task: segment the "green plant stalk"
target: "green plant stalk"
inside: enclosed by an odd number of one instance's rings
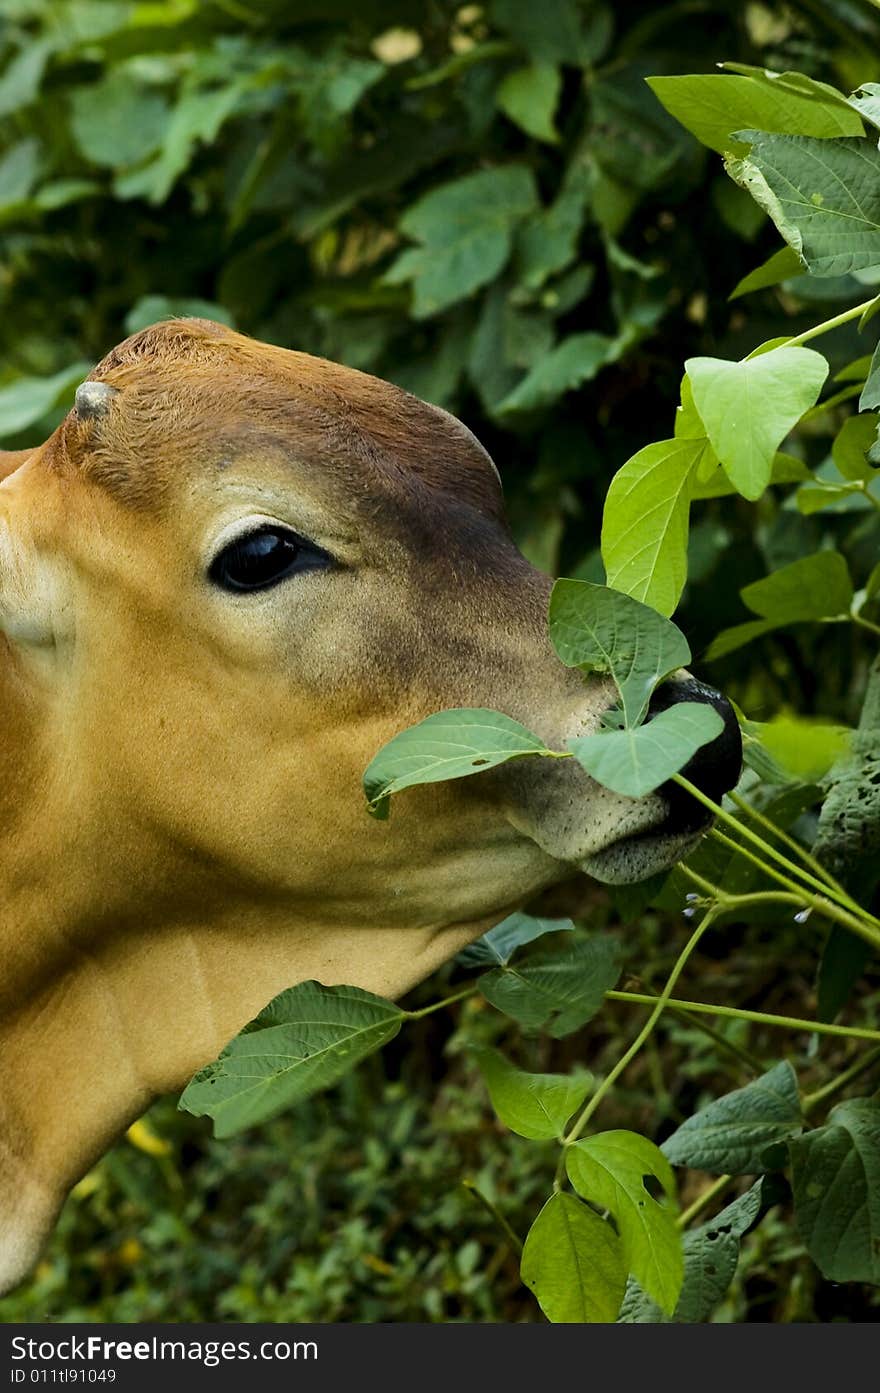
[[[606,1077],[578,1116],[571,1128],[562,1139],[563,1154],[561,1160],[563,1166],[565,1149],[577,1140],[606,1095],[647,1040],[671,996],[675,985],[688,960],[705,933],[717,919],[720,911],[714,905],[707,910],[701,922],[691,935],[675,963],[664,987],[649,1017],[631,1045]]]
[[[868,942],[875,951],[880,951],[880,932],[864,917],[857,917],[824,895],[817,895],[809,891],[803,890],[764,862],[739,843],[715,829],[712,834],[714,839],[731,848],[755,864],[770,877],[789,887],[793,899],[797,898],[802,908],[811,908],[821,915],[842,925]],[[763,896],[724,896],[721,891],[722,905],[726,909],[742,907],[743,903],[759,903]]]
[[[859,626],[876,635],[880,636],[880,626],[864,618],[858,614],[854,614],[850,617],[852,622]],[[880,511],[880,503],[870,495],[866,493],[865,496],[870,498],[875,507]]]
[[[802,1108],[805,1116],[809,1116],[814,1110],[851,1083],[854,1079],[880,1061],[880,1045],[878,1047],[867,1052],[831,1081],[808,1095],[803,1099]]]
[[[714,1043],[717,1049],[726,1054],[748,1069],[756,1078],[764,1071],[764,1065],[744,1047],[726,1037],[719,1031],[700,1018],[699,1014],[689,1012],[674,1005],[671,1000],[667,1005],[668,1013],[688,1028],[696,1030]],[[653,1004],[656,1000],[656,995],[650,995],[644,1004]]]
[[[517,1255],[521,1255],[523,1250],[523,1244],[505,1217],[485,1194],[468,1178],[461,1182],[463,1187],[481,1202],[501,1228]]]
[[[416,1010],[402,1012],[405,1020],[417,1020],[438,1011],[467,997],[474,994],[477,990],[477,982],[473,982],[453,994],[427,1006]]]
[[[723,1193],[734,1178],[730,1175],[724,1174],[716,1179],[690,1206],[679,1215],[677,1222],[678,1228],[683,1229],[718,1197]]]
[[[813,855],[798,843],[796,839],[777,826],[764,814],[732,790],[728,796],[737,807],[796,853],[810,869],[840,895],[846,897],[847,893],[844,887],[821,864]]]
[[[805,1032],[880,1042],[880,1031],[760,1012],[744,1009],[691,1001],[669,997],[666,1004],[670,1009],[682,1013],[710,1014],[767,1026]],[[659,999],[649,994],[609,990],[605,999],[647,1005],[653,1004]]]
[[[787,339],[781,347],[791,347],[798,346],[811,340],[859,317],[874,304],[878,297],[875,295],[868,300],[844,311],[837,315],[814,326],[800,334]]]
[[[681,774],[673,775],[676,782],[712,812],[715,817],[731,826],[750,842],[788,871],[790,876],[798,876],[816,890],[829,897],[840,901],[844,908],[865,915],[867,920],[872,918],[845,892],[840,896],[810,872],[796,865],[740,821],[735,818]],[[789,879],[783,881],[790,889],[797,890],[798,886]],[[880,929],[880,921],[873,921]]]

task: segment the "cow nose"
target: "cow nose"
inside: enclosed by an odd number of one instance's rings
[[[730,703],[721,693],[691,677],[674,677],[661,684],[652,695],[646,721],[672,706],[685,701],[709,704],[721,715],[725,728],[714,740],[700,748],[680,773],[715,802],[720,802],[724,794],[734,787],[739,779],[742,767],[742,743],[738,721]],[[669,805],[669,821],[682,831],[704,827],[710,819],[706,809],[675,782],[669,782],[659,790]]]

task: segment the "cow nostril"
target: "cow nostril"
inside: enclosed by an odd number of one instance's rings
[[[714,740],[699,749],[680,773],[715,802],[720,802],[724,794],[734,787],[739,779],[742,767],[742,743],[738,722],[730,702],[717,691],[693,678],[671,678],[659,686],[652,696],[646,721],[677,703],[690,702],[709,704],[720,714],[724,722],[724,729]],[[669,805],[669,818],[678,828],[706,826],[708,819],[705,809],[679,785],[671,781],[660,790]]]

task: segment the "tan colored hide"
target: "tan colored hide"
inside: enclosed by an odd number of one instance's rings
[[[549,581],[526,564],[508,537],[496,469],[473,437],[447,414],[350,369],[248,340],[216,324],[171,320],[130,338],[99,365],[78,407],[42,447],[0,459],[0,590],[3,909],[0,936],[0,1289],[26,1274],[69,1188],[155,1096],[180,1087],[281,989],[310,977],[398,996],[529,896],[583,868],[609,879],[635,879],[673,861],[694,835],[672,825],[659,795],[635,803],[600,790],[575,764],[535,762],[401,796],[387,824],[366,816],[360,777],[372,754],[396,732],[442,706],[492,706],[528,723],[553,746],[595,725],[610,693],[560,666],[544,633]],[[268,525],[287,528],[327,552],[331,563],[255,593],[233,594],[210,581],[208,567],[229,539]]]

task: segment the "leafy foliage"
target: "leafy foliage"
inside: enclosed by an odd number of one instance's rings
[[[200,6],[190,0],[144,5],[14,0],[0,26],[0,237],[2,241],[0,431],[9,447],[31,445],[55,427],[86,367],[121,337],[168,313],[206,313],[256,335],[371,370],[460,413],[499,459],[516,540],[540,568],[576,577],[557,592],[581,612],[556,641],[621,700],[592,749],[640,748],[659,718],[643,723],[655,683],[694,655],[746,713],[748,771],[725,829],[736,841],[764,815],[816,861],[824,889],[868,936],[834,921],[821,956],[819,1017],[840,1015],[867,1040],[877,1008],[869,913],[875,909],[877,712],[865,695],[880,620],[876,293],[880,280],[878,165],[880,14],[848,0],[745,7],[721,0],[700,28],[689,4],[617,6],[568,0],[552,6],[375,4]],[[690,966],[720,1013],[708,1035],[687,1002],[665,1007],[627,1064],[626,1091],[606,1087],[630,1052],[632,1031],[680,963],[687,873],[589,905],[592,928],[541,941],[551,921],[514,915],[459,962],[485,971],[456,1028],[446,1007],[430,1022],[371,999],[346,1020],[332,989],[273,1005],[188,1092],[191,1102],[226,1090],[230,1131],[283,1104],[298,1099],[297,1110],[220,1147],[193,1120],[161,1110],[153,1150],[114,1152],[70,1201],[60,1237],[31,1287],[4,1303],[12,1318],[407,1319],[534,1319],[517,1279],[513,1240],[459,1188],[461,1152],[483,1195],[526,1239],[521,1275],[552,1320],[832,1319],[876,1316],[876,1259],[875,1102],[866,1097],[827,1107],[872,1061],[854,1036],[819,1039],[809,984],[820,952],[817,909],[769,900],[781,864],[710,840],[686,868],[714,886],[724,945],[709,937]],[[377,812],[391,787],[473,772],[527,748],[460,741],[455,762],[447,749],[413,752],[369,787]],[[636,1156],[663,1182],[651,1141],[625,1129],[639,1128],[683,1155],[683,1285],[675,1288],[671,1200],[642,1199]],[[780,1167],[786,1143],[793,1194],[767,1176],[694,1228],[712,1198],[699,1170]],[[500,1113],[553,1134],[499,1145],[467,1043],[492,1050]],[[561,1150],[587,1194],[554,1193],[544,1157],[568,1123]],[[613,930],[623,915],[642,991],[621,991]],[[626,1161],[606,1169],[613,1220],[599,1218],[599,1162],[622,1134]],[[648,1266],[643,1202],[666,1247],[665,1274]],[[302,1052],[307,1013],[318,1003],[321,1068]],[[343,1068],[387,1038],[385,1082],[376,1058],[343,1078]],[[802,1018],[780,1064],[778,1013]],[[422,1082],[449,1047],[430,1112]],[[648,638],[649,662],[634,661],[633,632]],[[583,1112],[601,1106],[611,1117],[604,1133]],[[407,1054],[390,1038],[406,1019]],[[583,1061],[600,1082],[585,1095]],[[560,1116],[572,1099],[583,1127]]]

